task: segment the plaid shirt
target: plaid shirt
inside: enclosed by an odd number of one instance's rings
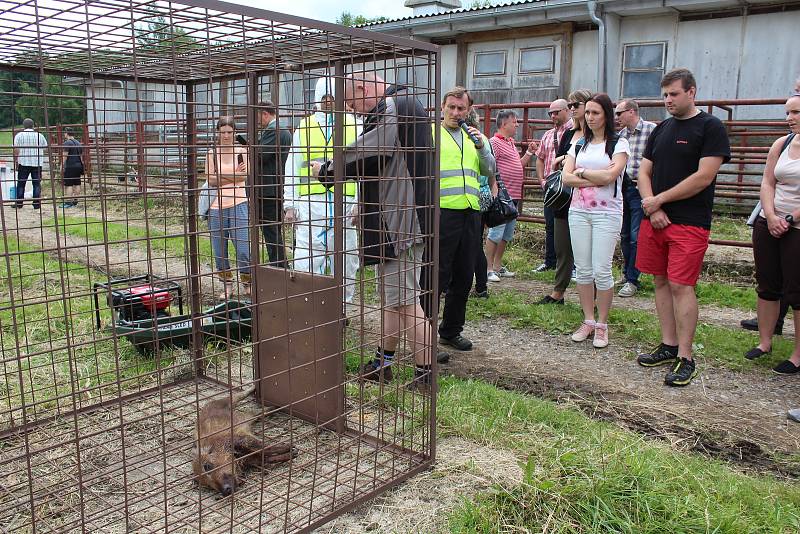
[[[652,132],[656,125],[651,122],[645,121],[640,118],[632,133],[628,128],[623,128],[619,133],[620,137],[628,138],[631,154],[627,164],[626,171],[629,177],[634,181],[638,180],[638,175],[639,169],[648,138]]]
[[[568,130],[573,128],[573,122],[571,118],[570,120],[559,128],[553,128],[547,131],[541,139],[535,156],[543,161],[544,177],[546,177],[551,173],[554,160],[556,156],[557,145],[554,138],[556,134],[558,143],[560,143],[564,133]]]

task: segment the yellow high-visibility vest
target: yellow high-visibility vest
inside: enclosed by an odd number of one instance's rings
[[[478,197],[479,188],[480,162],[478,152],[471,140],[464,134],[462,138],[462,146],[460,147],[446,127],[440,125],[440,137],[441,141],[440,156],[440,208],[449,209],[480,209]]]
[[[315,178],[311,176],[310,162],[315,161],[322,163],[333,158],[333,136],[327,141],[323,128],[313,114],[302,119],[298,127],[300,144],[298,148],[303,164],[298,173],[302,182],[298,187],[298,195],[302,196],[327,193],[328,189]],[[345,146],[350,144],[357,138],[357,127],[355,119],[351,114],[345,114],[344,141]],[[344,194],[352,197],[356,195],[356,183],[350,180],[345,183]]]

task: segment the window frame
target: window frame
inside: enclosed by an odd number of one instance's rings
[[[546,46],[532,46],[519,49],[518,64],[517,75],[523,75],[551,74],[555,72],[555,65],[556,47],[551,45]],[[534,50],[550,50],[550,67],[546,70],[522,70],[522,58],[523,52]]]
[[[660,88],[655,94],[649,95],[640,95],[632,96],[627,93],[625,81],[626,79],[626,73],[645,73],[660,72],[662,77],[666,70],[666,64],[668,41],[647,41],[645,42],[638,42],[624,43],[622,52],[621,65],[620,93],[622,98],[661,98]],[[653,45],[661,45],[661,64],[660,68],[655,68],[651,67],[645,68],[639,68],[635,67],[631,68],[626,68],[626,58],[628,53],[628,49],[633,47],[650,46]]]
[[[485,51],[477,51],[474,53],[473,66],[473,77],[491,77],[506,76],[507,74],[508,50],[487,50]],[[493,55],[496,54],[502,54],[503,58],[503,68],[502,72],[482,73],[477,73],[477,67],[478,57],[482,55]]]

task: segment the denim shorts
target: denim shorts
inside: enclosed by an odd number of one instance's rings
[[[498,244],[501,239],[504,241],[509,242],[512,240],[514,233],[517,221],[514,219],[502,225],[490,228],[488,232],[488,239]]]

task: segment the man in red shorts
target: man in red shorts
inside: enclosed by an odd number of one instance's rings
[[[646,218],[641,223],[636,266],[640,271],[654,275],[656,305],[661,329],[661,344],[653,352],[638,355],[637,362],[646,367],[671,364],[670,371],[666,374],[665,383],[670,386],[686,386],[697,374],[691,350],[698,317],[695,286],[700,275],[710,232],[716,176],[721,165],[730,159],[730,146],[725,128],[719,119],[695,108],[696,81],[688,69],[676,69],[664,75],[661,84],[665,106],[671,116],[656,127],[648,140],[640,167],[638,187],[642,198],[642,207]]]

